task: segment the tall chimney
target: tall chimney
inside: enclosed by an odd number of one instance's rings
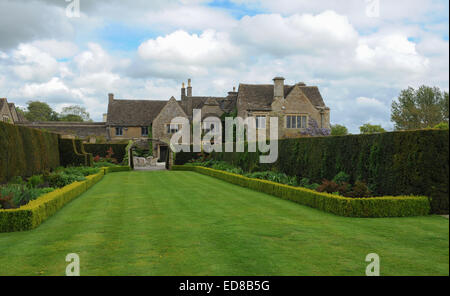
[[[103,122],[107,122],[107,115],[105,112],[103,115]]]
[[[184,100],[186,95],[186,91],[185,84],[183,81],[181,91],[181,99]]]
[[[188,79],[187,95],[188,97],[192,97],[192,92],[191,79]]]
[[[114,100],[114,94],[113,93],[109,93],[108,95],[109,101],[109,103],[112,103]]]
[[[274,99],[284,98],[284,82],[285,78],[281,77],[276,77],[273,79],[274,83]]]

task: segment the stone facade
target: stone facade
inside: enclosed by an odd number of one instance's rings
[[[108,94],[108,110],[104,117],[104,122],[98,123],[28,123],[27,126],[46,129],[66,135],[71,135],[84,138],[105,137],[107,141],[123,141],[153,138],[160,141],[153,141],[154,157],[161,157],[162,150],[166,151],[169,142],[175,129],[167,128],[172,119],[179,116],[188,118],[192,122],[193,109],[200,109],[202,113],[202,119],[209,117],[220,117],[224,114],[235,114],[243,118],[251,116],[258,117],[258,121],[264,122],[261,118],[265,117],[265,125],[268,137],[270,128],[270,117],[278,117],[278,134],[279,138],[298,137],[306,131],[309,123],[314,120],[319,128],[330,129],[330,110],[325,104],[317,86],[308,86],[304,83],[300,82],[293,85],[285,85],[283,77],[275,77],[272,84],[240,84],[238,90],[234,89],[223,97],[201,96],[194,96],[190,78],[186,89],[184,82],[181,91],[181,100],[177,101],[173,96],[168,100],[116,100],[113,94]],[[0,114],[13,118],[5,98],[0,103]]]
[[[17,113],[14,103],[8,103],[8,102],[6,98],[0,98],[0,121],[6,122],[11,124],[15,124],[25,122],[25,120],[22,115]]]
[[[240,83],[238,91],[234,89],[224,97],[194,96],[190,78],[186,89],[184,82],[181,89],[181,100],[177,101],[173,96],[169,101],[135,100],[115,100],[113,94],[109,95],[108,113],[106,125],[110,139],[130,139],[149,138],[141,133],[143,127],[151,127],[153,139],[157,139],[162,142],[154,142],[154,156],[161,157],[161,147],[166,147],[172,135],[168,126],[172,119],[179,116],[185,117],[192,121],[193,109],[200,109],[202,113],[202,119],[213,116],[220,118],[224,113],[229,114],[234,113],[244,118],[251,116],[258,117],[266,117],[265,124],[267,133],[269,137],[270,123],[269,117],[278,117],[278,134],[280,138],[299,137],[307,128],[310,121],[314,120],[321,129],[330,129],[330,109],[325,105],[320,92],[316,86],[308,86],[301,82],[294,85],[285,85],[283,77],[276,77],[273,84],[253,85]]]
[[[159,139],[159,142],[153,141],[154,156],[161,157],[161,148],[166,147],[167,149],[169,143],[172,136],[170,125],[173,118],[180,117],[186,118],[188,117],[186,113],[181,106],[173,96],[171,98],[159,113],[153,121],[152,128],[152,139]],[[180,126],[176,128],[181,128]]]

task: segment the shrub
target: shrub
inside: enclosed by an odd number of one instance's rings
[[[60,161],[62,166],[91,166],[93,163],[93,159],[92,154],[88,154],[84,152],[83,144],[82,144],[81,140],[67,139],[59,139]]]
[[[317,191],[320,192],[332,193],[339,192],[339,185],[333,181],[325,180],[324,179],[322,183],[317,189]]]
[[[370,197],[371,193],[369,189],[365,183],[360,181],[356,181],[352,189],[348,194],[347,196],[357,198],[365,198]]]
[[[25,185],[27,182],[24,181],[21,176],[16,176],[12,178],[11,179],[8,183],[8,184],[12,184]]]
[[[311,137],[292,139],[284,139],[279,141],[279,156],[276,162],[272,164],[259,164],[259,158],[260,152],[252,153],[248,152],[236,153],[215,152],[210,155],[213,160],[225,161],[235,166],[239,166],[246,172],[273,170],[284,173],[290,176],[307,177],[313,182],[321,182],[325,179],[332,180],[341,170],[350,176],[350,182],[357,180],[366,180],[374,194],[378,196],[389,195],[424,195],[430,197],[432,208],[432,212],[436,214],[448,214],[449,204],[449,130],[429,130],[402,131],[362,135],[351,135],[335,137]],[[177,159],[184,158],[182,152],[177,154]]]
[[[265,180],[252,179],[247,177],[217,170],[196,166],[180,166],[174,165],[171,170],[184,170],[193,171],[210,176],[241,186],[276,196],[283,199],[289,200],[327,212],[342,216],[355,217],[392,217],[415,216],[427,215],[430,211],[430,203],[427,197],[421,196],[388,196],[369,198],[348,198],[325,193],[316,192],[308,189],[279,184]]]
[[[19,207],[28,203],[28,202],[37,198],[43,194],[50,192],[54,190],[53,188],[40,188],[28,187],[23,185],[13,184],[8,184],[0,187],[0,204],[2,204],[2,208],[6,209]]]
[[[100,157],[101,158],[106,158],[107,155],[109,150],[111,150],[113,154],[110,156],[114,155],[114,159],[116,159],[118,164],[119,163],[123,163],[122,162],[125,156],[125,149],[127,145],[128,144],[84,144],[84,147],[85,151],[92,154]]]
[[[52,173],[45,177],[48,179],[44,180],[50,185],[48,186],[56,188],[61,188],[72,183],[77,181],[81,181],[85,180],[85,177],[79,174],[68,174],[60,172],[54,172],[56,173]]]
[[[31,177],[30,177],[27,182],[29,187],[32,188],[36,188],[40,186],[44,183],[44,180],[42,175],[35,175]]]
[[[95,163],[94,162],[94,167],[98,168],[105,167],[109,167],[120,166],[118,165],[110,162],[100,161]]]
[[[341,171],[334,177],[332,181],[338,184],[347,183],[351,182],[350,181],[350,175],[346,174],[346,173]]]
[[[3,183],[16,176],[28,177],[34,175],[39,174],[46,170],[54,169],[60,165],[58,139],[58,135],[35,129],[0,122],[0,183]]]

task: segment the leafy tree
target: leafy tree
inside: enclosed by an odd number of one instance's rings
[[[449,96],[447,92],[441,92],[440,88],[434,87],[422,86],[416,90],[410,87],[408,89],[402,90],[398,99],[399,100],[393,102],[391,108],[391,121],[394,122],[396,130],[402,130],[417,129],[433,127],[442,122],[449,123]]]
[[[366,134],[381,133],[386,132],[386,130],[379,125],[373,125],[368,123],[361,126],[359,127],[361,135],[362,134]]]
[[[335,124],[336,125],[331,125],[331,135],[334,136],[339,136],[348,135],[348,129],[344,126],[343,125]]]
[[[43,121],[58,121],[58,114],[46,103],[38,101],[30,101],[28,102],[27,103],[27,110],[24,114],[26,119],[32,122]]]
[[[449,127],[449,123],[443,122],[440,123],[433,127],[435,129],[440,129],[444,130],[447,129],[448,131]]]
[[[60,115],[59,119],[60,121],[73,122],[82,122],[84,121],[82,117],[78,115],[70,114],[66,114],[68,115]]]
[[[64,107],[60,115],[60,120],[65,121],[73,121],[77,122],[90,121],[90,115],[86,110],[84,107],[74,105],[72,106]]]

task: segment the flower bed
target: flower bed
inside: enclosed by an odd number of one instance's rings
[[[181,166],[173,165],[172,170],[192,171],[218,178],[227,182],[279,197],[283,199],[289,200],[327,212],[342,216],[353,217],[399,217],[428,215],[430,212],[430,203],[427,197],[421,196],[388,196],[368,198],[348,198],[326,193],[321,193],[308,189],[299,187],[295,187],[264,180],[250,178],[240,175],[219,170],[197,166],[193,166],[185,165]]]
[[[105,174],[117,171],[125,171],[131,169],[128,167],[117,167],[113,168],[100,168],[96,174],[86,176],[84,180],[80,181],[76,181],[68,185],[43,195],[16,209],[7,209],[0,210],[0,232],[9,232],[30,230],[38,227],[41,223],[47,219],[66,204],[86,191],[95,184],[102,179]]]

